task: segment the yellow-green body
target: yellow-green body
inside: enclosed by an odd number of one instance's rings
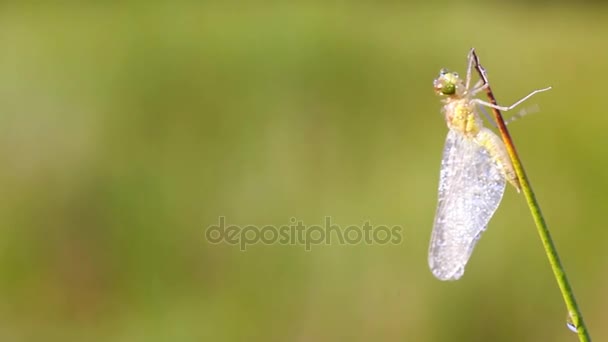
[[[448,128],[456,131],[465,136],[486,149],[498,165],[505,179],[509,182],[519,191],[520,185],[516,174],[505,146],[501,139],[493,132],[489,129],[483,126],[483,122],[477,111],[477,105],[471,101],[466,95],[463,97],[456,95],[446,97],[443,101],[445,104],[443,110]]]

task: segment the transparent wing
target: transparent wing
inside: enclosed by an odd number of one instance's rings
[[[490,219],[499,205],[505,189],[505,179],[496,163],[491,156],[487,149],[468,139],[462,134],[450,130],[447,136],[442,159],[438,197],[438,205],[429,250],[429,266],[435,276],[442,280],[457,280],[463,275],[464,269],[481,234],[485,230]]]

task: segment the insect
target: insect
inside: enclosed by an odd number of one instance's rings
[[[519,193],[520,185],[504,143],[493,131],[485,127],[479,113],[480,105],[506,111],[514,108],[535,94],[551,89],[551,87],[535,90],[509,107],[498,106],[474,97],[488,86],[488,83],[480,81],[470,88],[473,61],[472,49],[468,59],[467,75],[464,81],[454,72],[442,69],[433,84],[435,92],[443,98],[443,112],[449,130],[443,151],[438,192],[438,204],[429,249],[429,265],[434,276],[441,280],[457,280],[464,274],[464,270],[475,246],[501,201],[507,182],[513,185]]]

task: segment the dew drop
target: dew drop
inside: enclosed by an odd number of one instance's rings
[[[570,314],[568,314],[567,317],[566,325],[569,330],[575,333],[579,333],[578,332],[577,326],[574,323]]]

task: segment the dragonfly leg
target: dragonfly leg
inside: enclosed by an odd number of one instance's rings
[[[478,93],[484,90],[489,87],[489,83],[484,83],[484,81],[483,80],[479,80],[470,92],[471,94],[471,96],[475,96]]]
[[[538,89],[533,91],[529,94],[515,103],[510,106],[504,107],[506,106],[500,106],[478,99],[473,99],[470,101],[487,107],[488,107],[496,109],[503,111],[507,111],[512,109],[514,108],[534,95],[538,93],[546,91],[551,89],[551,87],[546,87],[548,88]]]
[[[466,78],[465,83],[465,90],[468,90],[470,85],[472,72],[472,68],[475,61],[474,47],[473,49],[472,47],[468,55],[468,62]]]

